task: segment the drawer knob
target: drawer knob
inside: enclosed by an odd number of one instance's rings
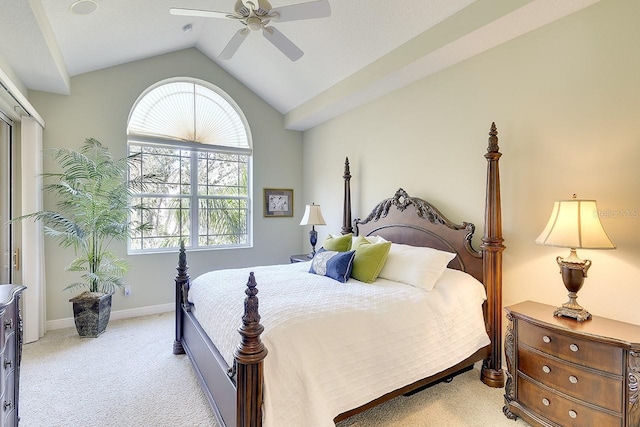
[[[579,348],[576,344],[571,344],[569,347],[571,351],[576,352],[580,349]]]
[[[574,410],[570,410],[568,413],[570,417],[574,419],[577,418],[577,414]]]
[[[542,337],[543,342],[548,343],[552,342],[550,337],[545,335],[545,336]]]
[[[4,324],[5,330],[8,329],[12,329],[13,327],[13,319],[8,319],[10,320],[5,320]]]
[[[5,401],[3,406],[5,411],[7,411],[12,408],[12,402],[8,401],[10,402]]]
[[[543,372],[547,374],[550,373],[551,370],[550,369],[547,365],[544,365],[542,368]]]
[[[542,402],[544,406],[548,406],[550,405],[550,401],[546,398],[544,398],[543,397]]]
[[[12,360],[8,359],[4,361],[4,368],[6,369],[12,367]]]
[[[572,375],[570,376],[569,377],[569,381],[573,384],[577,384],[578,382],[578,381],[577,377],[576,377]]]

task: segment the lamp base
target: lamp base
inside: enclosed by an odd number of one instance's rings
[[[584,282],[584,278],[587,277],[587,272],[591,265],[591,260],[583,260],[578,257],[574,248],[571,248],[570,254],[568,258],[557,257],[556,260],[560,268],[560,272],[562,276],[564,285],[568,291],[569,300],[554,311],[554,315],[575,318],[577,321],[582,322],[591,318],[591,314],[577,303],[577,294]]]
[[[563,304],[563,306],[557,308],[554,312],[554,316],[559,316],[575,318],[578,322],[582,322],[587,320],[591,318],[591,314],[583,308],[579,306],[579,308],[569,307],[565,306],[568,304]]]
[[[317,241],[317,232],[312,224],[312,228],[309,233],[310,237],[310,243],[312,247],[312,252],[308,254],[307,258],[311,259],[315,256],[316,252],[315,248]]]

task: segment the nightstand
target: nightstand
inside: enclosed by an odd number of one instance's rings
[[[553,316],[554,306],[528,301],[505,308],[508,321],[505,342],[507,370],[504,413],[509,418],[515,419],[519,416],[534,426],[593,427],[640,427],[640,393],[638,388],[640,377],[640,326],[595,316],[590,320],[578,323],[575,319]]]
[[[291,255],[290,258],[290,263],[304,262],[309,261],[313,258],[308,258],[308,254],[299,254],[297,255]]]

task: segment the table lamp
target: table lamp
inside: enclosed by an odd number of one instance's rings
[[[611,241],[604,230],[600,221],[596,201],[579,199],[574,194],[572,199],[555,201],[551,215],[545,228],[535,241],[539,244],[550,246],[570,248],[570,254],[565,259],[559,256],[555,259],[559,265],[564,284],[568,292],[569,300],[560,307],[555,310],[554,315],[574,318],[581,322],[590,318],[591,314],[577,303],[577,293],[581,288],[591,264],[591,260],[581,260],[576,253],[576,249],[615,249],[615,245]]]
[[[327,225],[324,219],[319,205],[312,204],[310,205],[306,205],[305,212],[301,221],[299,225],[312,225],[312,229],[309,233],[310,237],[310,243],[312,247],[312,252],[308,254],[308,258],[313,258],[316,252],[315,250],[315,246],[317,242],[317,233],[315,230],[315,225]]]

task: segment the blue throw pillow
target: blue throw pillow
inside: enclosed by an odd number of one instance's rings
[[[353,266],[353,262],[355,255],[355,251],[340,252],[334,251],[328,251],[323,248],[320,248],[314,257],[311,264],[310,273],[326,276],[338,281],[344,284],[349,279]]]

